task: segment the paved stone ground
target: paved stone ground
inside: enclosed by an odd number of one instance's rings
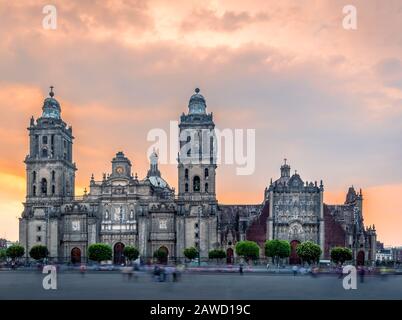
[[[138,273],[138,278],[129,281],[117,272],[98,272],[88,273],[83,276],[75,272],[58,273],[58,290],[43,290],[42,281],[45,275],[33,272],[9,271],[0,271],[0,299],[193,299],[312,299],[402,299],[402,276],[390,276],[385,280],[375,276],[366,276],[364,283],[358,282],[357,290],[343,290],[342,281],[335,276],[323,275],[313,278],[309,276],[304,276],[257,274],[184,274],[179,282],[154,282],[148,273]]]

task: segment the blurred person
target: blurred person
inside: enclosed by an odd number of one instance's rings
[[[359,269],[360,282],[362,283],[364,282],[365,270],[363,266],[360,266]]]
[[[298,267],[295,265],[292,267],[293,275],[296,276],[298,271]]]
[[[83,278],[85,276],[86,270],[86,266],[83,262],[80,266],[80,272]]]

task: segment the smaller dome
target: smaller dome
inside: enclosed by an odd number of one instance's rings
[[[199,93],[201,89],[197,88],[195,90],[195,94],[192,95],[189,101],[189,113],[192,114],[205,114],[206,112],[206,101],[204,97]]]
[[[148,178],[151,184],[155,187],[163,188],[168,187],[168,185],[166,181],[162,178],[158,176],[151,176]]]

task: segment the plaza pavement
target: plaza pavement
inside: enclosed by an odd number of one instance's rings
[[[120,300],[131,299],[188,299],[192,300],[203,299],[316,299],[402,299],[402,275],[389,275],[386,279],[376,276],[367,276],[362,284],[358,279],[356,290],[345,290],[342,285],[342,280],[334,275],[320,275],[314,278],[309,275],[270,274],[252,273],[248,274],[184,273],[179,282],[156,282],[148,272],[137,272],[137,277],[129,280],[118,272],[89,272],[82,276],[79,272],[58,272],[58,290],[44,290],[42,284],[45,275],[38,272],[0,271],[0,299],[106,299],[116,299]]]

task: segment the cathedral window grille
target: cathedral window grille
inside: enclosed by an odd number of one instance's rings
[[[37,232],[40,232],[41,230],[41,226],[37,226]]]
[[[166,230],[167,228],[167,220],[163,219],[162,218],[159,222],[159,229],[162,230]]]
[[[188,183],[185,183],[185,192],[186,192],[190,191],[189,190],[188,191],[189,187]]]
[[[208,193],[209,192],[208,189],[208,183],[205,183],[205,192]]]
[[[47,195],[47,181],[44,177],[41,181],[41,191],[42,195]]]
[[[48,137],[47,136],[43,136],[42,139],[42,143],[46,145],[48,142]]]
[[[41,236],[37,236],[36,239],[37,242],[41,242]]]
[[[34,148],[33,153],[36,157],[39,153],[39,136],[37,135],[35,135],[34,144]]]
[[[54,183],[55,179],[55,171],[52,171],[52,180]]]
[[[51,156],[53,159],[54,155],[54,135],[51,135]]]
[[[52,195],[55,195],[55,185],[52,185]]]
[[[33,188],[33,192],[32,190],[33,196],[36,196],[36,187],[34,184]]]
[[[190,148],[187,152],[187,157],[191,157],[191,150]]]
[[[205,178],[208,178],[209,176],[209,172],[208,168],[205,168],[204,173]]]
[[[33,171],[32,176],[32,182],[35,183],[36,181],[36,171]]]
[[[188,169],[185,169],[185,179],[187,180],[188,179],[188,175],[189,173]]]
[[[196,192],[200,192],[200,178],[199,176],[195,176],[193,179],[193,191]]]
[[[47,158],[48,156],[48,152],[47,148],[43,148],[42,151],[42,156],[43,158]]]
[[[199,237],[199,233],[197,231],[195,234],[195,238],[198,239]]]
[[[64,146],[64,150],[63,155],[64,160],[67,160],[67,143],[65,139],[63,142]]]

